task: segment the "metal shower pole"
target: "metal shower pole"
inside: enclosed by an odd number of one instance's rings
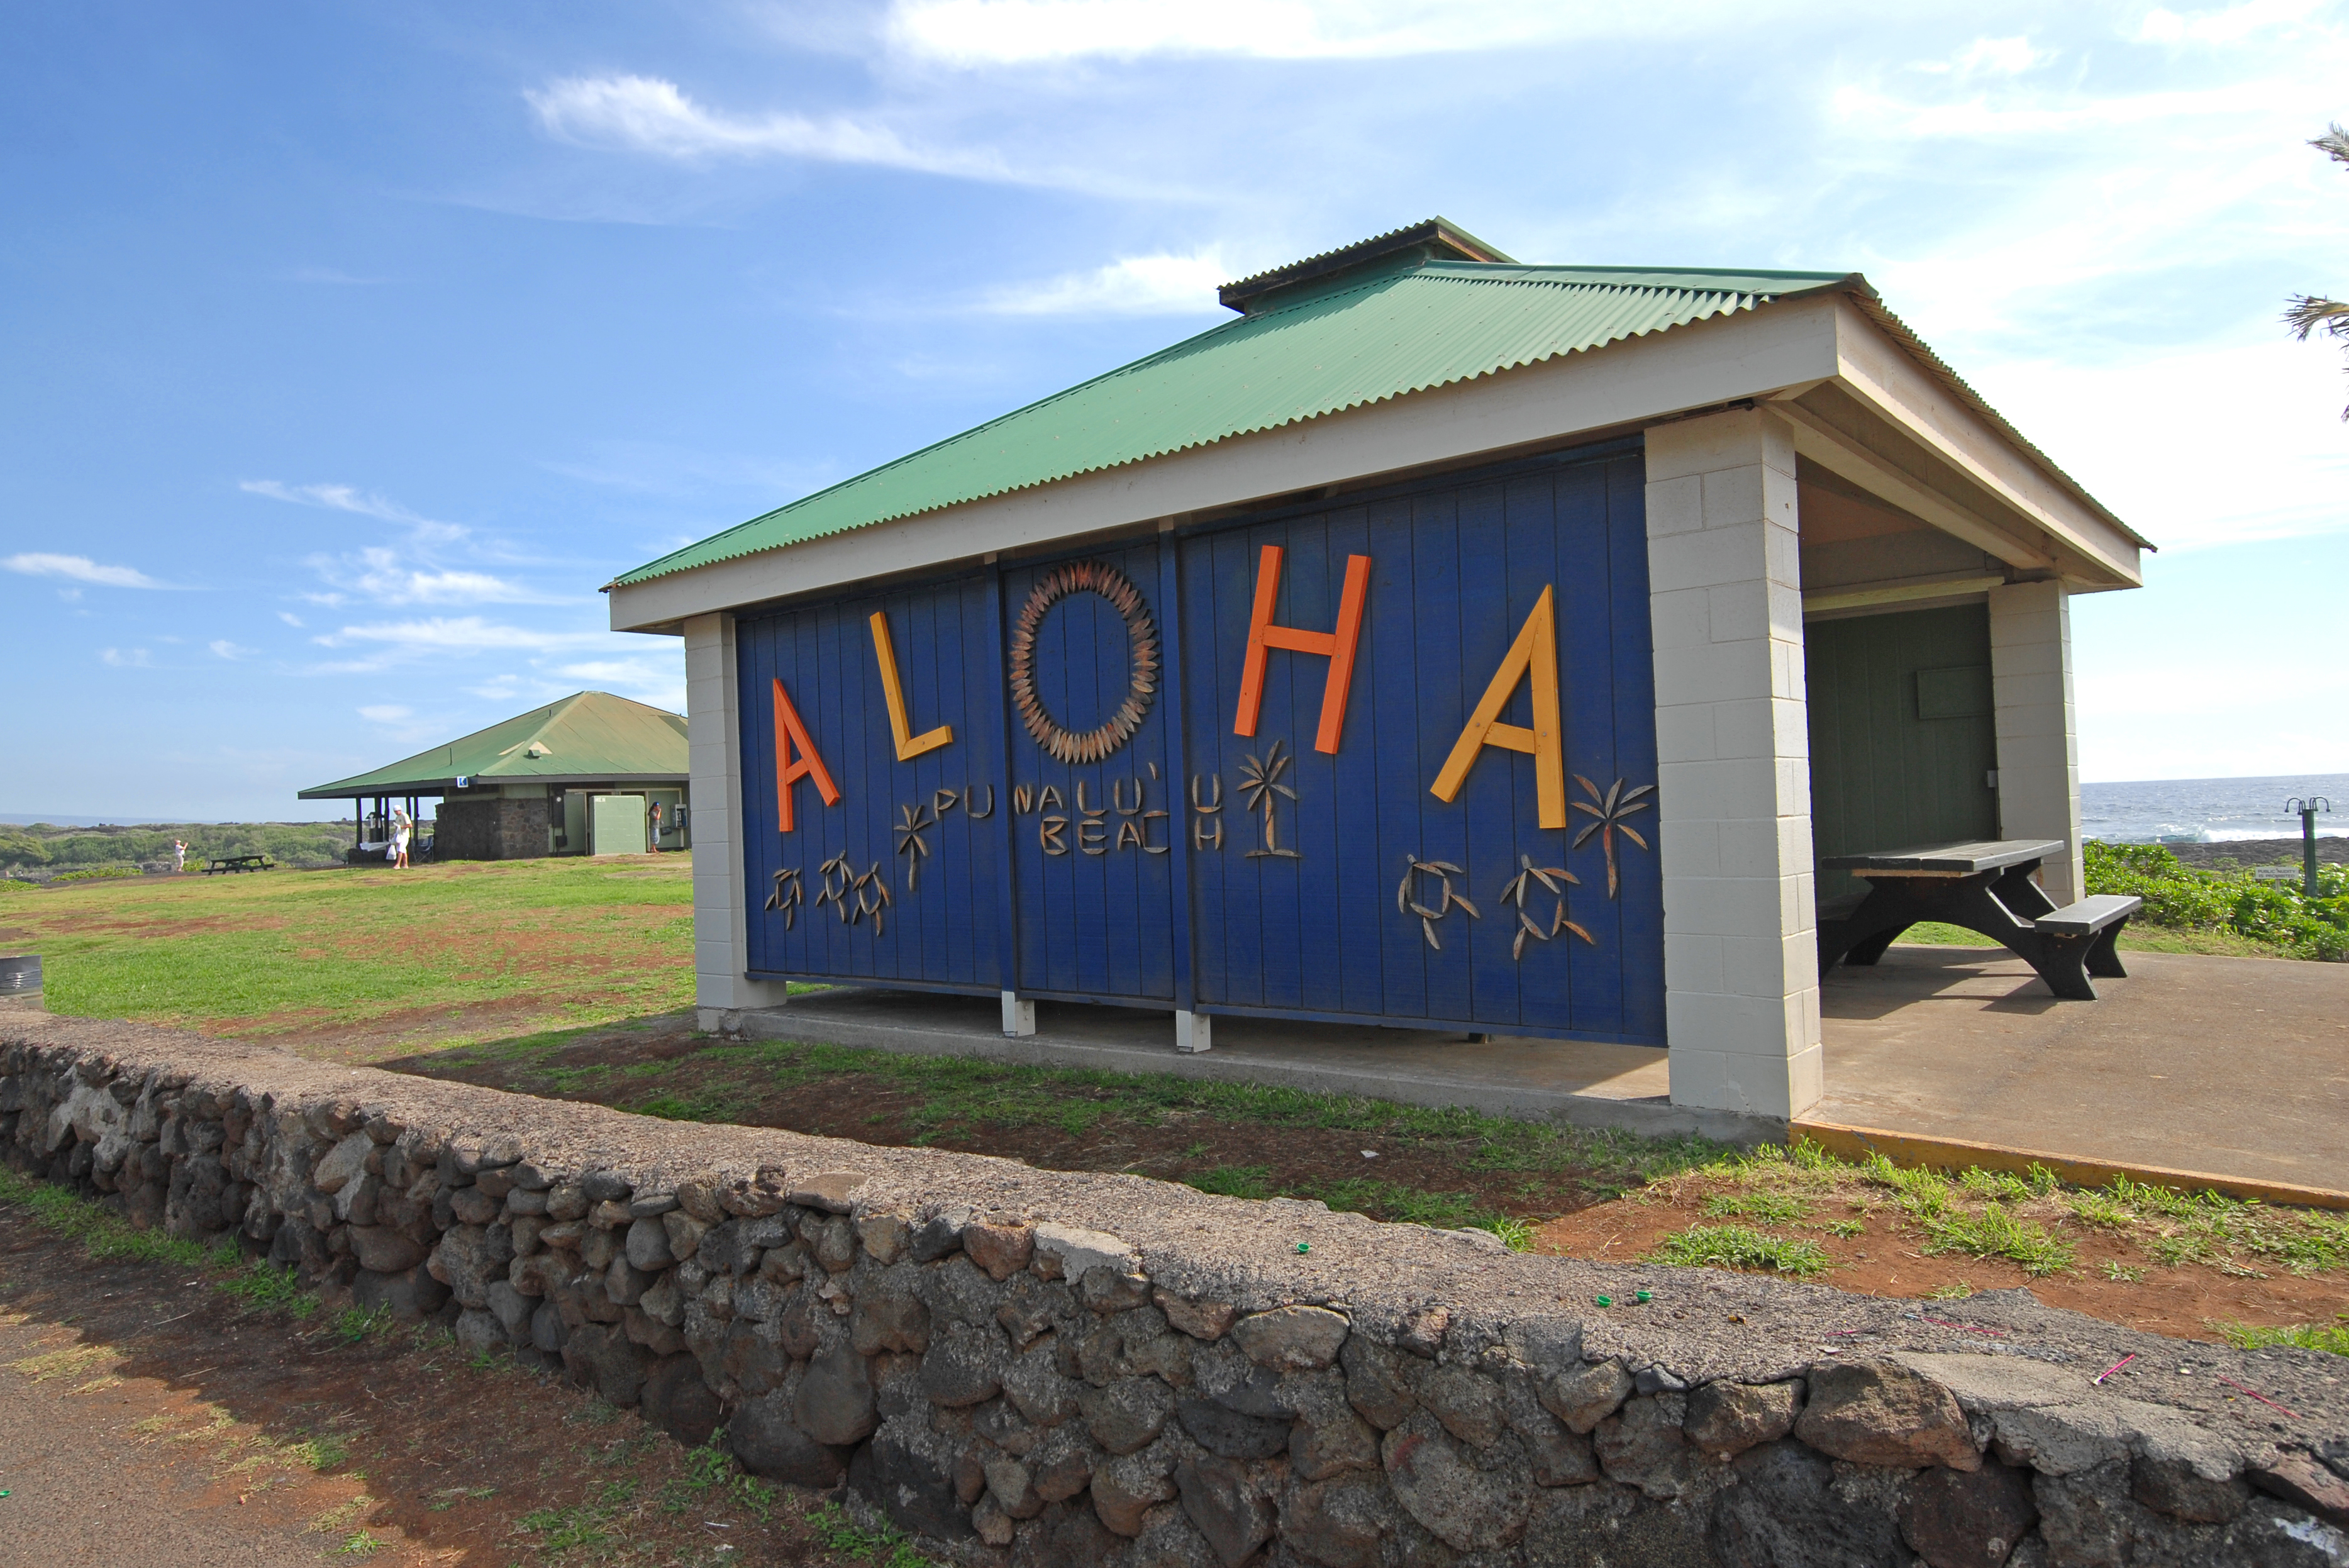
[[[2284,802],[2285,812],[2297,812],[2302,817],[2303,832],[2303,897],[2312,901],[2319,898],[2318,871],[2315,818],[2319,812],[2331,812],[2329,798],[2319,796],[2303,798],[2294,797]]]

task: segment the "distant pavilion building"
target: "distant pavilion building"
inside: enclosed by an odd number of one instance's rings
[[[388,840],[392,805],[402,802],[413,820],[424,797],[438,797],[434,850],[436,859],[509,859],[682,849],[690,847],[688,756],[686,717],[607,693],[585,691],[371,772],[300,791],[301,800],[351,799],[354,803],[354,859],[380,855]],[[659,807],[657,843],[653,831],[654,807]]]

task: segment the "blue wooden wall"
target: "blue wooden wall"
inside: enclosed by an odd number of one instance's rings
[[[1640,457],[1636,445],[1518,464],[1314,509],[1291,508],[1143,542],[743,618],[739,622],[750,968],[761,976],[845,980],[1251,1013],[1663,1044],[1661,900],[1653,805],[1656,757]],[[1148,606],[1164,660],[1154,699],[1133,738],[1102,760],[1070,764],[1047,754],[1020,722],[1007,688],[1007,646],[1033,587],[1063,558],[1104,563],[1125,575]],[[1449,805],[1429,787],[1545,587],[1554,590],[1565,765],[1573,801],[1618,807],[1614,844],[1615,891],[1594,815],[1578,808],[1564,831],[1538,826],[1533,756],[1487,747]],[[1324,633],[1334,627],[1350,554],[1373,563],[1341,743],[1335,756],[1314,749],[1329,660],[1278,649],[1269,654],[1257,733],[1233,733],[1261,549],[1268,543],[1286,551],[1275,623]],[[1059,600],[1036,630],[1036,694],[1061,730],[1083,732],[1102,722],[1132,689],[1130,623],[1102,597],[1081,592]],[[795,784],[796,831],[778,831],[771,681],[781,677],[843,797],[825,807],[811,780]],[[898,763],[867,618],[887,614],[914,733],[951,724],[953,742]],[[1568,872],[1556,895],[1527,879],[1524,908],[1545,934],[1563,913],[1577,928],[1519,942],[1519,909],[1502,898],[1524,863]],[[797,868],[802,902],[773,909],[777,872]],[[1502,719],[1531,725],[1529,682],[1520,682]],[[1447,876],[1456,901],[1432,923],[1397,905],[1439,906]],[[1403,883],[1413,858],[1460,867]],[[840,857],[864,887],[818,903],[843,880]],[[1279,851],[1265,854],[1265,801]],[[1249,787],[1269,772],[1289,794]],[[880,929],[867,911],[889,889]]]

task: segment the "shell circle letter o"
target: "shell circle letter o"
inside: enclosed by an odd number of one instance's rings
[[[1047,571],[1035,585],[1017,618],[1010,640],[1009,675],[1013,702],[1027,731],[1046,753],[1071,765],[1096,763],[1122,749],[1140,728],[1154,699],[1161,659],[1156,628],[1140,591],[1125,575],[1103,562],[1083,561],[1062,564]],[[1126,622],[1130,641],[1131,684],[1123,701],[1102,726],[1082,734],[1073,734],[1060,726],[1045,710],[1036,690],[1036,640],[1047,613],[1059,600],[1079,592],[1097,593],[1117,609]]]

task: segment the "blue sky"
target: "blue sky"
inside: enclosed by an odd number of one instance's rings
[[[2349,568],[2349,388],[2334,347],[2290,343],[2275,320],[2287,294],[2349,290],[2349,176],[2302,143],[2349,109],[2349,7],[2261,0],[2233,6],[1433,4],[1390,0],[904,0],[895,5],[129,6],[86,1],[11,6],[0,27],[0,657],[8,691],[0,811],[209,818],[308,816],[293,794],[586,685],[681,707],[676,645],[607,632],[597,587],[616,571],[1215,323],[1216,283],[1439,213],[1527,261],[1856,269],[2023,431],[2157,542],[2147,590],[2076,603],[2084,776],[2103,779],[2349,771],[2338,619]]]

